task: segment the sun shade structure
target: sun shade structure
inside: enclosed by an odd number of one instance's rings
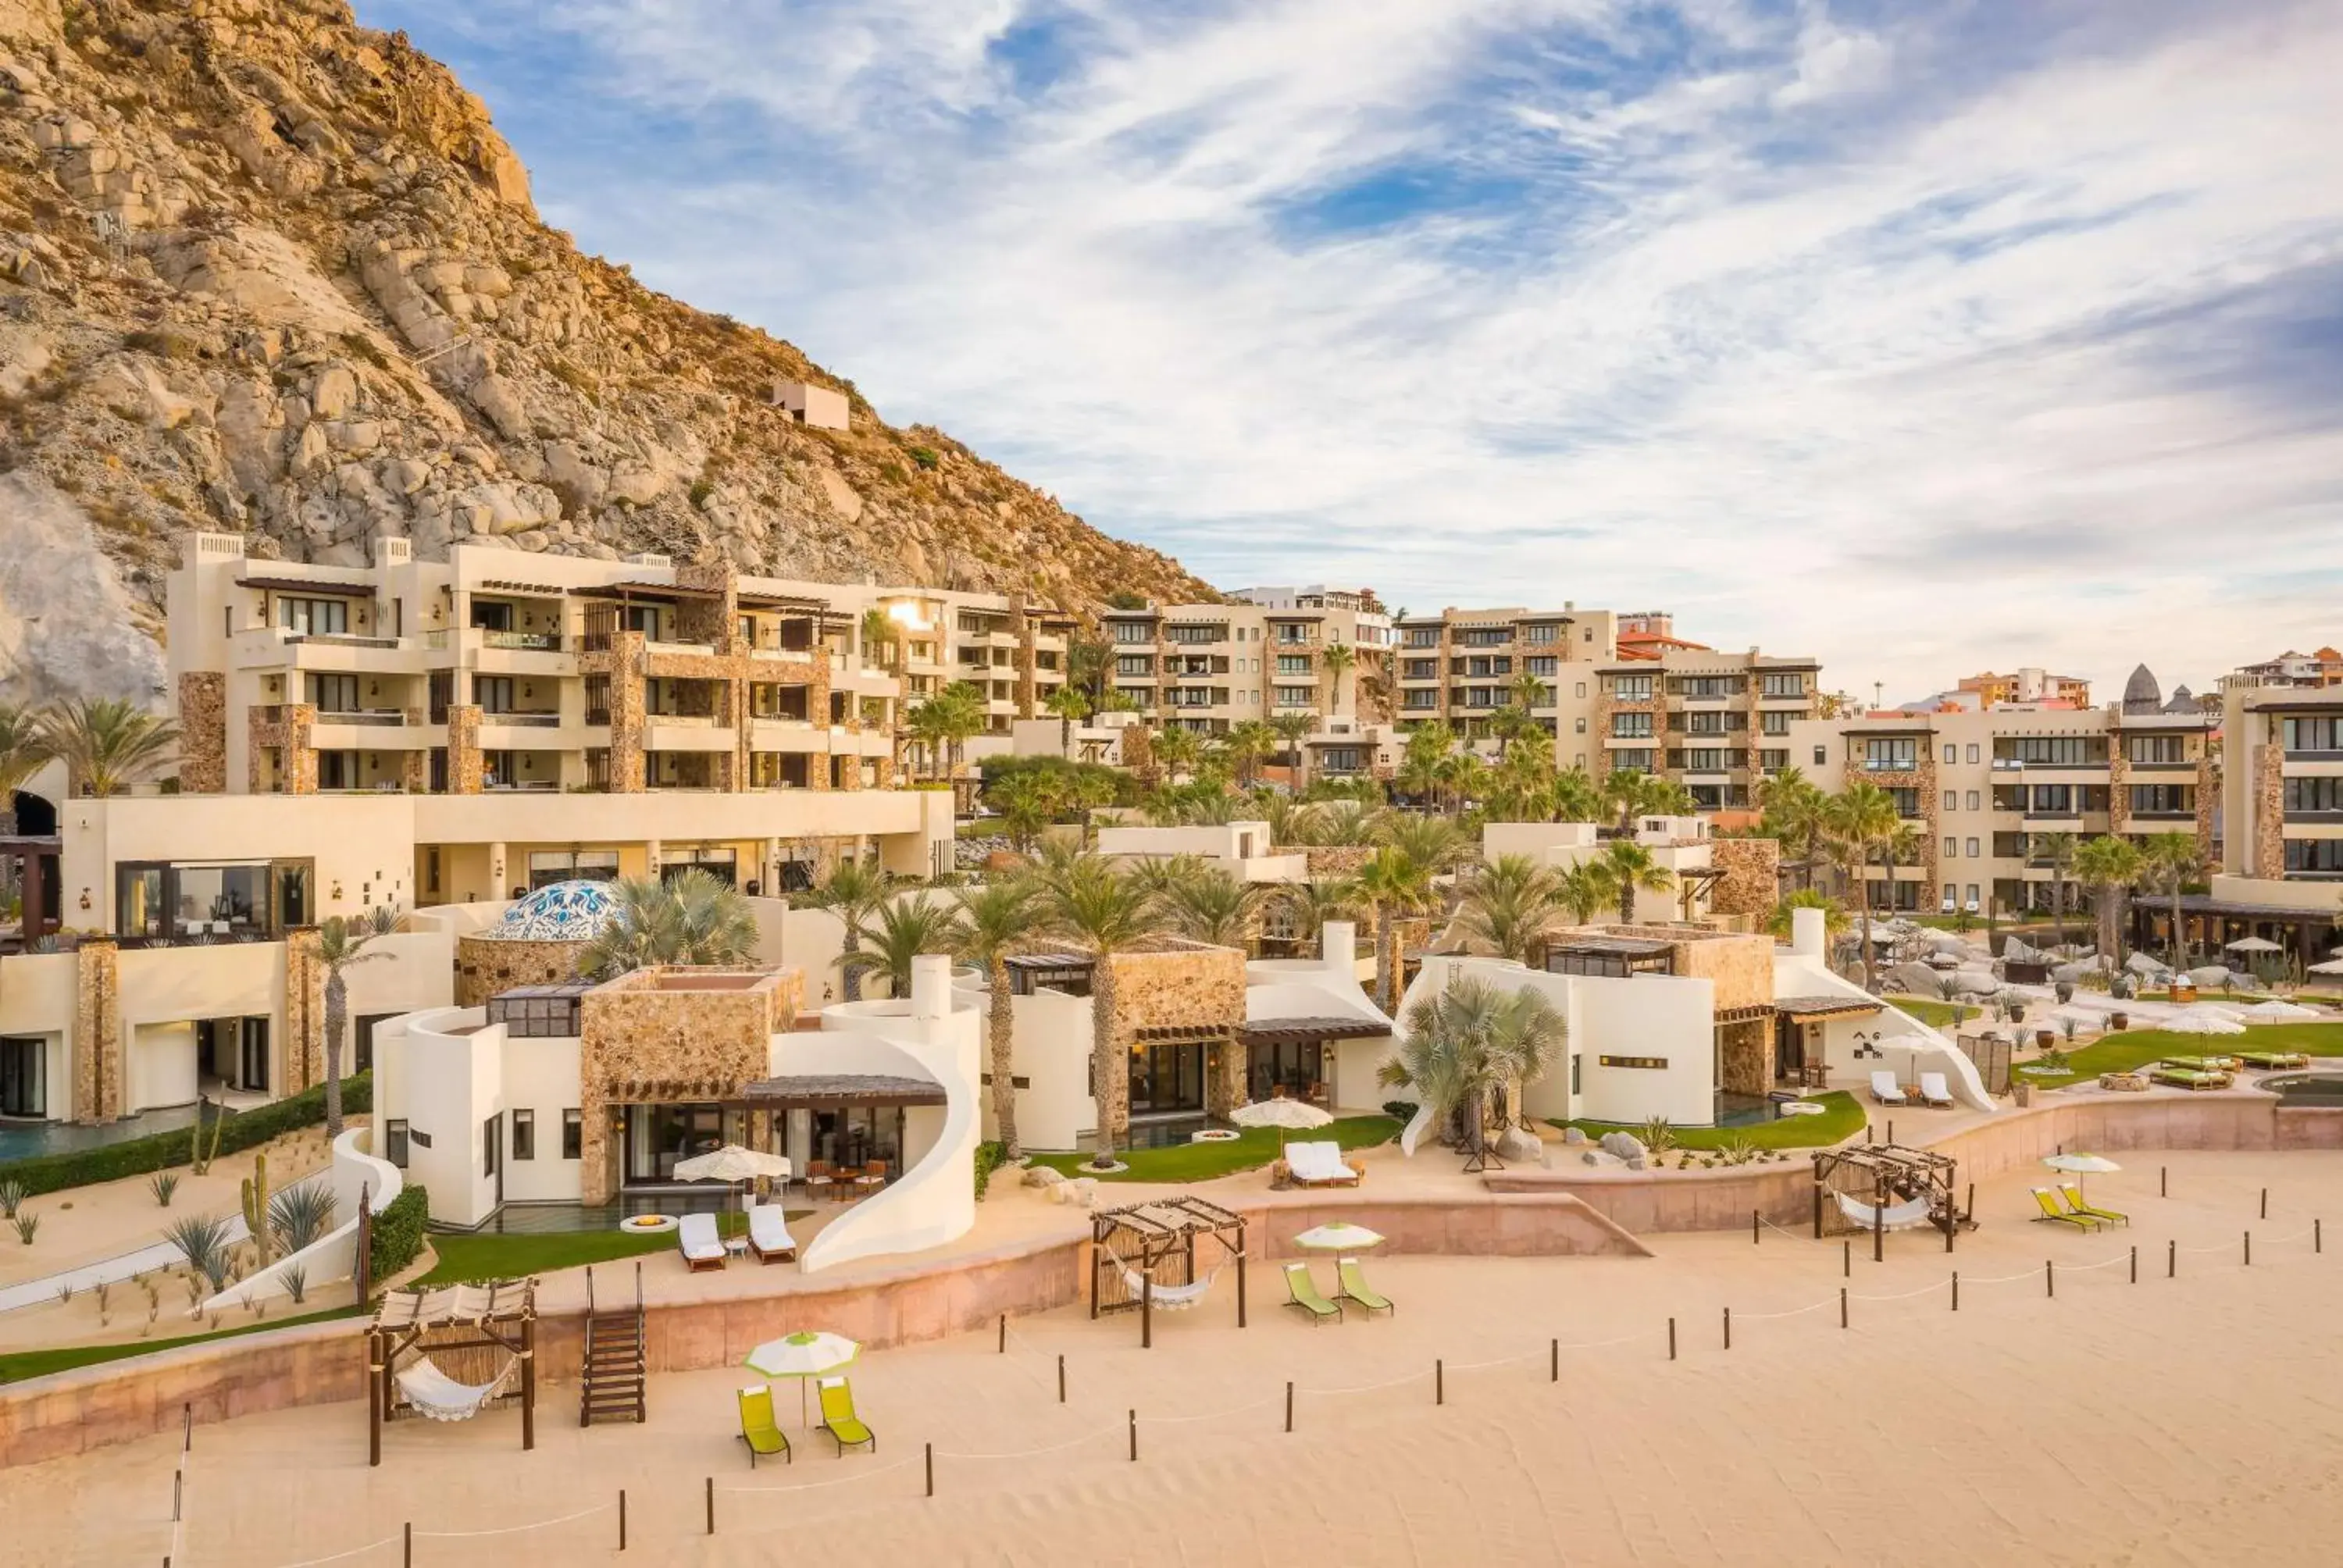
[[[769,1376],[799,1380],[802,1425],[806,1419],[804,1379],[820,1377],[852,1362],[860,1352],[859,1342],[833,1332],[807,1331],[793,1333],[759,1344],[744,1360],[747,1367]]]
[[[1895,1144],[1859,1144],[1815,1153],[1814,1236],[1865,1230],[1872,1234],[1875,1261],[1884,1261],[1884,1235],[1888,1230],[1929,1225],[1942,1232],[1948,1252],[1960,1228],[1975,1228],[1974,1216],[1961,1206],[1956,1190],[1957,1162],[1951,1157]]]
[[[1234,1263],[1238,1326],[1246,1327],[1245,1220],[1242,1216],[1192,1194],[1180,1195],[1096,1212],[1093,1217],[1091,1316],[1137,1310],[1141,1315],[1142,1348],[1151,1348],[1153,1314],[1156,1310],[1182,1310],[1201,1304],[1220,1271]],[[1199,1276],[1199,1242],[1203,1243],[1208,1268]]]
[[[1336,1221],[1314,1227],[1295,1236],[1292,1244],[1307,1250],[1342,1251],[1371,1248],[1386,1240],[1382,1234],[1365,1227],[1344,1221]]]
[[[1277,1127],[1281,1131],[1314,1129],[1331,1124],[1333,1119],[1330,1112],[1301,1101],[1275,1098],[1237,1106],[1228,1113],[1228,1120],[1235,1125],[1247,1128]]]
[[[517,1402],[521,1410],[523,1450],[534,1449],[534,1278],[433,1289],[387,1292],[367,1332],[369,1466],[380,1465],[382,1423],[412,1416],[446,1422],[470,1419],[493,1404]]]
[[[1777,999],[1771,1010],[1778,1016],[1804,1021],[1840,1017],[1875,1014],[1883,1010],[1883,1004],[1876,1001],[1846,996],[1819,995]]]

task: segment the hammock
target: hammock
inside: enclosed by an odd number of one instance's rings
[[[1153,1310],[1176,1311],[1195,1307],[1204,1300],[1221,1270],[1215,1267],[1200,1282],[1184,1285],[1168,1285],[1159,1282],[1151,1286]],[[1134,1302],[1150,1293],[1147,1276],[1124,1265],[1121,1270],[1127,1290]]]
[[[454,1422],[470,1419],[498,1393],[518,1362],[508,1355],[495,1378],[484,1385],[463,1384],[448,1377],[426,1355],[396,1374],[396,1383],[417,1412],[433,1421]]]
[[[1909,1200],[1888,1207],[1883,1211],[1847,1194],[1833,1193],[1844,1215],[1865,1230],[1873,1229],[1875,1218],[1880,1228],[1891,1231],[1929,1222],[1931,1201],[1926,1198]]]

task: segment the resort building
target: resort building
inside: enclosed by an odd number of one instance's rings
[[[1769,914],[1776,901],[1778,845],[1771,839],[1722,839],[1715,837],[1712,819],[1651,816],[1637,820],[1633,840],[1649,849],[1655,864],[1668,874],[1668,888],[1635,890],[1632,914],[1639,923],[1749,920]],[[1564,870],[1601,856],[1608,841],[1594,823],[1489,822],[1483,829],[1482,851],[1485,862],[1508,855],[1527,855],[1539,864]]]
[[[2304,965],[2327,961],[2343,936],[2336,922],[2343,918],[2343,686],[2231,686],[2225,690],[2222,714],[2225,834],[2220,869],[2205,897],[2182,900],[2193,940],[2213,945],[2249,935],[2279,943],[2286,956]],[[2135,918],[2160,919],[2142,908]]]
[[[2320,689],[2343,686],[2343,652],[2328,645],[2306,655],[2290,649],[2271,659],[2240,668],[2222,678],[2222,688],[2301,688]]]
[[[2080,709],[2091,707],[2089,683],[2086,678],[2052,674],[2037,667],[2024,667],[2006,674],[1984,673],[1958,680],[1956,690],[1975,700],[1963,705],[1986,708],[2016,704],[2063,704]]]
[[[910,997],[800,1010],[805,979],[796,969],[648,968],[598,985],[578,981],[510,989],[473,1008],[428,1009],[387,1020],[379,1030],[375,1105],[384,1157],[429,1191],[433,1222],[459,1228],[487,1224],[508,1204],[555,1204],[617,1214],[710,1191],[675,1176],[678,1162],[732,1143],[789,1158],[793,1179],[815,1178],[815,1196],[864,1194],[852,1203],[818,1204],[811,1231],[799,1227],[799,1267],[809,1272],[859,1258],[920,1250],[953,1241],[973,1224],[973,1155],[978,1138],[980,1012],[952,993],[946,958],[915,960]]]
[[[2214,739],[2217,719],[2183,691],[2166,701],[2153,675],[2143,666],[2130,678],[2123,702],[2098,709],[2074,709],[2053,703],[1876,711],[1851,719],[1800,721],[1786,737],[1793,759],[1819,788],[1834,791],[1860,778],[1888,791],[1915,836],[1908,857],[1889,874],[1875,864],[1865,871],[1866,898],[1876,910],[2038,914],[2051,910],[2056,873],[2051,863],[2059,843],[2109,833],[2138,839],[2160,832],[2192,832],[2208,866],[2213,861],[2219,782]]]
[[[1562,760],[1602,776],[1616,770],[1656,774],[1683,785],[1703,812],[1745,813],[1755,807],[1758,783],[1793,763],[1792,729],[1819,713],[1819,666],[1815,658],[1721,652],[1672,640],[1604,660],[1592,673],[1593,700],[1587,712],[1574,715],[1562,744]]]
[[[1139,826],[1101,827],[1097,832],[1097,852],[1112,859],[1165,859],[1183,855],[1195,857],[1240,881],[1267,883],[1300,882],[1309,879],[1309,857],[1302,850],[1279,850],[1268,822],[1241,821],[1228,823],[1168,827]]]
[[[1498,710],[1514,704],[1513,684],[1525,676],[1540,680],[1545,689],[1531,711],[1556,739],[1565,766],[1575,737],[1582,737],[1600,665],[1617,657],[1617,617],[1607,611],[1580,611],[1567,601],[1559,611],[1513,608],[1472,610],[1447,608],[1436,614],[1404,617],[1397,625],[1395,719],[1403,731],[1433,721],[1444,722],[1465,741],[1494,747],[1490,720]]]

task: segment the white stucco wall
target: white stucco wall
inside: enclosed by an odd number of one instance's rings
[[[1703,978],[1641,975],[1629,979],[1571,977],[1572,1052],[1580,1058],[1581,1091],[1569,1115],[1627,1123],[1662,1115],[1677,1125],[1706,1126],[1715,1122],[1714,983]],[[1664,1070],[1601,1067],[1603,1056],[1664,1059]],[[1567,1069],[1554,1076],[1567,1086]]]
[[[187,1105],[198,1097],[198,1076],[196,1030],[189,1021],[136,1026],[131,1032],[125,1110],[131,1113],[154,1108]]]
[[[45,1039],[44,1080],[45,1112],[47,1120],[69,1120],[72,1112],[71,1054],[78,960],[69,953],[16,955],[0,958],[0,1035]]]

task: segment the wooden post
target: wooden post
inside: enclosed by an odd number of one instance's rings
[[[534,1411],[536,1392],[536,1379],[534,1355],[534,1319],[532,1307],[530,1316],[524,1319],[521,1325],[523,1342],[520,1355],[521,1366],[520,1382],[523,1448],[526,1452],[534,1449]]]
[[[368,1184],[362,1183],[358,1205],[354,1267],[355,1274],[355,1301],[362,1306],[369,1298],[370,1283],[371,1218]],[[201,1121],[199,1111],[198,1128]]]
[[[1951,1283],[1951,1310],[1956,1313],[1959,1304],[1958,1271],[1952,1271]]]
[[[1129,1411],[1128,1424],[1129,1455],[1131,1462],[1136,1462],[1139,1457],[1136,1412],[1134,1407]]]
[[[1006,1313],[1001,1313],[999,1318],[998,1341],[998,1353],[1006,1354]]]
[[[2249,1229],[2244,1232],[2243,1251],[2243,1257],[2244,1266],[2251,1267],[2251,1233]]]
[[[932,1498],[935,1493],[934,1463],[932,1442],[924,1443],[926,1497]]]
[[[2135,1244],[2130,1247],[2129,1268],[2129,1282],[2136,1285],[2138,1278],[2138,1247]]]
[[[413,1561],[413,1533],[411,1521],[403,1523],[402,1533],[403,1568],[412,1568]]]
[[[1672,1315],[1668,1320],[1668,1358],[1672,1362],[1677,1359],[1676,1319]]]
[[[1151,1348],[1151,1328],[1152,1279],[1151,1273],[1142,1276],[1141,1297],[1142,1319],[1142,1348]]]
[[[1753,1245],[1762,1244],[1761,1226],[1761,1210],[1753,1206],[1752,1216],[1752,1236]]]
[[[2055,1298],[2055,1267],[2053,1260],[2046,1260],[2045,1269],[2046,1283],[2046,1296]]]
[[[2268,1190],[2266,1186],[2260,1190],[2260,1199],[2259,1218],[2266,1221],[2268,1217]]]
[[[2177,1240],[2167,1242],[2167,1279],[2177,1278]]]
[[[2159,1197],[2168,1197],[2168,1167],[2159,1166]]]
[[[1818,1180],[1813,1190],[1813,1231],[1815,1239],[1823,1239],[1823,1187]]]
[[[1559,1382],[1559,1337],[1550,1340],[1550,1382]]]
[[[1067,1400],[1066,1361],[1063,1352],[1057,1356],[1057,1373],[1059,1402],[1063,1405]]]
[[[627,1494],[624,1489],[618,1491],[618,1549],[622,1553],[627,1548]]]
[[[1843,1277],[1851,1279],[1851,1240],[1843,1240]]]
[[[705,1479],[705,1533],[711,1537],[715,1533],[715,1496],[712,1474]]]
[[[1294,1412],[1294,1383],[1289,1379],[1285,1384],[1285,1432],[1290,1433],[1293,1431]]]
[[[1241,1230],[1238,1253],[1236,1261],[1237,1275],[1237,1302],[1239,1328],[1247,1327],[1247,1288],[1246,1258],[1242,1249],[1243,1242]]]
[[[1874,1262],[1884,1262],[1884,1215],[1887,1194],[1875,1187],[1875,1197],[1873,1229],[1874,1236]]]
[[[384,1350],[380,1330],[373,1330],[367,1333],[368,1361],[367,1382],[369,1434],[369,1467],[379,1467],[381,1461],[381,1431],[383,1417]]]
[[[1444,1404],[1444,1362],[1435,1359],[1435,1405]]]
[[[1848,1298],[1847,1287],[1842,1286],[1839,1292],[1839,1300],[1842,1329],[1849,1328]]]
[[[1732,1343],[1730,1307],[1726,1306],[1723,1310],[1723,1348],[1729,1352]]]

